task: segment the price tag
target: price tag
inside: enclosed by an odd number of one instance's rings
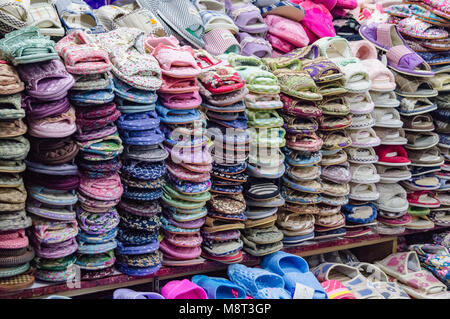
[[[313,299],[314,293],[315,290],[312,288],[307,286],[300,283],[296,283],[296,285],[293,297],[292,299]]]

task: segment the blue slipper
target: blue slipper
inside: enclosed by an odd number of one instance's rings
[[[76,105],[85,106],[83,105],[101,104],[105,104],[114,101],[114,89],[111,81],[108,87],[102,90],[84,91],[69,91],[68,98],[69,96],[70,101]]]
[[[159,242],[157,238],[154,238],[152,242],[142,245],[132,246],[124,245],[123,243],[119,242],[117,244],[117,248],[116,250],[117,254],[124,255],[144,254],[151,253],[155,251],[159,248]]]
[[[158,271],[161,267],[161,265],[153,266],[154,267],[142,268],[130,267],[127,265],[122,264],[118,262],[117,261],[115,265],[117,270],[127,275],[132,276],[145,276],[150,275]]]
[[[99,244],[97,243],[93,244],[80,242],[77,251],[77,253],[82,254],[98,254],[105,253],[116,248],[117,244],[115,240],[109,240],[111,241]]]
[[[137,131],[153,129],[159,127],[160,121],[156,112],[154,111],[145,112],[128,114],[121,115],[117,121],[117,125],[119,129],[133,131]]]
[[[285,288],[293,294],[296,288],[296,284],[299,283],[314,289],[313,299],[328,299],[327,294],[314,275],[309,270],[308,263],[302,258],[298,256],[280,251],[279,251],[266,256],[265,256],[261,263],[261,267],[269,271],[271,271],[281,276],[285,283]]]
[[[312,233],[300,236],[288,236],[284,235],[282,242],[286,245],[296,245],[304,241],[306,241],[314,238],[314,232],[312,232]]]
[[[143,112],[154,111],[156,106],[156,104],[155,103],[149,104],[142,104],[128,101],[116,95],[115,100],[114,100],[117,106],[118,110],[120,110],[122,114],[131,113],[139,113]]]
[[[281,149],[286,155],[286,161],[289,165],[294,166],[307,166],[315,164],[320,162],[322,158],[322,154],[320,152],[316,152],[310,153],[303,155],[299,152],[293,152],[292,150],[285,148]]]
[[[372,222],[377,216],[377,210],[375,206],[371,203],[367,203],[369,204],[356,205],[348,204],[342,206],[343,211],[348,222],[360,224],[366,224]],[[371,214],[365,218],[361,217],[357,217],[358,211],[357,213],[358,208],[363,208],[368,206],[371,210]],[[363,212],[364,216],[366,215]]]
[[[136,146],[156,145],[162,143],[165,139],[164,135],[158,127],[157,129],[153,129],[138,131],[128,131],[120,130],[119,132],[121,136],[123,143],[127,145],[138,145]]]
[[[153,104],[157,101],[158,97],[155,91],[147,91],[138,89],[131,86],[124,82],[123,82],[116,78],[113,78],[114,88],[116,95],[123,99],[127,101],[135,102],[137,103],[146,105]]]
[[[244,289],[246,293],[256,299],[291,299],[291,294],[284,289],[285,284],[283,278],[276,274],[260,268],[251,268],[241,264],[233,264],[228,267],[227,274],[232,282]]]
[[[84,243],[95,244],[101,244],[109,242],[115,238],[117,236],[118,230],[119,229],[115,228],[113,229],[112,229],[106,233],[100,234],[90,234],[83,232],[85,231],[80,230],[77,236],[77,239],[80,244]]]
[[[211,277],[204,275],[196,275],[192,277],[191,281],[196,284],[203,288],[207,293],[209,299],[246,299],[246,293],[242,288],[228,280],[223,278],[215,277]]]
[[[156,105],[156,110],[160,118],[161,122],[169,124],[184,124],[191,123],[195,121],[200,119],[200,113],[195,109],[181,110],[169,109],[157,102]]]

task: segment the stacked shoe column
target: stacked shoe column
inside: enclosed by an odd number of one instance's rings
[[[229,55],[229,62],[246,82],[246,86],[249,92],[244,99],[247,109],[250,143],[249,163],[246,171],[250,176],[244,190],[247,206],[245,228],[242,232],[242,238],[244,242],[244,250],[251,255],[262,256],[280,250],[283,246],[282,242],[283,234],[275,225],[277,217],[278,208],[284,204],[284,199],[281,198],[279,190],[279,179],[284,173],[284,157],[281,153],[280,149],[285,143],[284,137],[283,118],[275,111],[282,106],[279,95],[280,87],[277,79],[267,68],[261,60],[255,57],[248,57]]]
[[[438,226],[448,226],[449,224],[448,218],[449,214],[450,198],[449,190],[450,170],[450,155],[449,151],[450,147],[450,131],[448,123],[450,118],[448,110],[450,109],[449,105],[450,97],[448,91],[440,91],[438,96],[433,99],[433,101],[439,109],[433,114],[436,119],[438,126],[436,131],[439,135],[439,142],[438,146],[444,159],[444,162],[441,166],[440,172],[436,172],[437,177],[440,179],[440,187],[437,191],[437,197],[440,202],[440,206],[439,209],[431,208],[430,219]],[[443,123],[447,123],[444,126]]]
[[[202,246],[203,250],[202,255],[205,258],[225,263],[237,263],[243,260],[242,251],[243,244],[240,238],[239,229],[244,228],[246,206],[243,194],[243,185],[247,180],[246,170],[249,144],[247,129],[247,118],[245,114],[245,106],[242,100],[244,94],[248,93],[243,80],[232,66],[226,62],[212,57],[204,51],[198,51],[195,56],[202,69],[202,73],[200,77],[200,85],[209,92],[210,98],[205,98],[203,105],[208,120],[207,135],[213,146],[213,153],[211,198],[208,202],[208,214],[205,225],[202,229],[203,242]]]
[[[31,218],[27,216],[24,209],[27,196],[21,174],[25,169],[24,161],[30,148],[29,141],[22,136],[28,128],[22,120],[25,116],[25,112],[22,108],[20,92],[24,90],[24,84],[20,80],[15,68],[10,65],[5,61],[0,61],[0,71],[2,75],[2,86],[0,93],[0,192],[0,295],[31,286],[35,280],[33,274],[29,273],[30,263],[35,255],[33,248],[29,244],[29,239],[25,233],[25,229],[31,225]]]
[[[407,159],[405,150],[403,147],[407,142],[403,128],[403,123],[397,110],[395,108],[400,104],[394,91],[395,83],[391,90],[376,90],[373,83],[370,94],[375,107],[372,113],[375,123],[374,130],[380,138],[380,146],[375,148],[378,159],[376,166],[380,181],[377,185],[377,189],[379,193],[379,199],[374,203],[378,210],[378,224],[376,228],[377,232],[385,234],[390,234],[403,231],[405,223],[410,219],[407,214],[408,210],[408,203],[406,199],[406,191],[397,182],[411,178],[411,173],[406,166],[411,162]],[[395,160],[396,154],[400,156]],[[385,87],[389,83],[384,83]]]
[[[28,196],[26,210],[30,213],[33,220],[33,226],[30,230],[36,254],[35,262],[36,266],[35,275],[37,279],[53,282],[60,282],[72,279],[77,274],[72,266],[76,259],[75,252],[78,246],[75,238],[78,232],[76,218],[73,205],[77,202],[75,191],[79,184],[79,179],[77,175],[77,168],[73,161],[78,149],[71,136],[76,131],[75,118],[75,111],[69,104],[67,93],[74,83],[74,79],[65,69],[64,65],[58,58],[53,41],[39,35],[38,30],[30,27],[27,31],[36,36],[35,40],[39,39],[46,43],[50,49],[42,58],[34,60],[40,62],[22,64],[18,67],[19,74],[26,85],[26,96],[22,99],[27,112],[28,130],[32,147],[28,157],[26,177]]]
[[[123,148],[114,121],[121,115],[113,102],[114,96],[113,85],[108,73],[112,67],[107,53],[95,45],[86,41],[87,35],[81,31],[77,31],[70,34],[59,41],[56,47],[58,52],[65,62],[67,70],[76,77],[76,83],[69,93],[69,99],[76,108],[77,120],[77,130],[76,139],[80,150],[77,162],[80,173],[80,185],[78,189],[78,204],[76,209],[79,231],[77,239],[79,244],[76,264],[82,270],[81,279],[87,279],[99,278],[112,274],[115,261],[114,249],[117,245],[115,240],[119,216],[115,207],[118,203],[123,191],[118,173],[121,165],[118,157]]]
[[[197,77],[200,73],[200,69],[195,60],[192,48],[187,46],[181,47],[174,38],[149,38],[147,43],[152,49],[153,55],[160,64],[161,68],[163,83],[158,92],[159,99],[156,106],[157,111],[162,123],[161,128],[165,136],[165,147],[170,155],[166,160],[167,174],[166,183],[163,188],[162,200],[163,212],[161,219],[164,239],[160,242],[160,249],[163,254],[163,264],[169,266],[182,266],[200,263],[204,260],[199,258],[202,250],[200,246],[202,241],[200,230],[205,221],[206,211],[206,201],[210,199],[211,180],[210,182],[211,158],[203,135],[204,125],[198,110],[202,100],[198,92]],[[174,57],[173,61],[167,63],[166,57]]]
[[[439,211],[440,203],[436,192],[441,188],[441,184],[439,176],[440,167],[444,162],[441,152],[438,146],[439,142],[439,135],[432,130],[439,129],[438,121],[443,120],[438,111],[429,113],[437,109],[437,105],[431,102],[430,98],[439,95],[437,91],[433,89],[431,82],[426,78],[420,77],[414,77],[399,73],[395,73],[397,85],[397,93],[400,101],[399,112],[405,127],[407,143],[404,145],[408,157],[411,162],[410,170],[412,175],[410,179],[402,181],[401,184],[406,190],[409,204],[409,213],[403,216],[405,228],[410,229],[428,229],[434,227],[434,223],[430,221],[428,216],[431,208]],[[431,114],[435,115],[436,125],[433,124],[433,118]],[[416,87],[413,93],[410,89]],[[411,84],[405,85],[405,81]]]
[[[162,196],[162,188],[165,182],[166,167],[164,161],[167,157],[168,153],[161,144],[164,140],[164,135],[159,128],[160,121],[155,111],[155,103],[157,99],[156,91],[150,90],[144,90],[133,87],[114,77],[116,101],[122,114],[117,123],[124,147],[121,175],[124,192],[118,207],[121,220],[119,227],[118,246],[116,251],[118,256],[117,268],[128,275],[139,276],[148,275],[157,271],[162,266],[162,255],[159,249],[158,232],[161,225],[160,219],[161,207],[158,199]]]

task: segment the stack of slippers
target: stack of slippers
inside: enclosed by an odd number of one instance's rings
[[[103,178],[107,184],[108,202],[104,204],[108,210],[121,217],[117,232],[116,269],[130,276],[142,276],[151,275],[162,266],[162,254],[158,251],[157,236],[161,223],[158,213],[162,210],[156,201],[162,194],[162,176],[165,172],[164,160],[169,153],[159,144],[163,137],[158,127],[159,122],[155,113],[156,91],[162,86],[161,69],[155,57],[146,51],[146,35],[144,31],[136,28],[121,27],[110,32],[89,36],[97,46],[106,51],[111,62],[115,94],[113,98],[123,116],[118,119],[119,131],[112,122],[111,127],[113,134],[99,140],[92,147],[101,151],[104,157],[103,161],[109,169],[109,177]],[[117,157],[123,151],[123,166]],[[120,215],[115,209],[120,203]],[[119,133],[127,149],[124,149]],[[112,260],[114,255],[108,252]],[[120,169],[121,175],[117,174]]]
[[[276,77],[268,71],[262,60],[254,56],[242,56],[230,54],[227,61],[236,69],[240,77],[244,79],[249,93],[245,97],[246,116],[248,120],[249,143],[247,173],[249,177],[244,187],[244,191],[247,208],[245,215],[245,228],[242,232],[242,239],[244,243],[244,250],[251,255],[260,256],[269,254],[282,248],[281,238],[282,234],[275,226],[277,208],[284,203],[277,188],[278,180],[284,172],[283,159],[280,158],[280,148],[284,143],[284,137],[283,120],[275,110],[282,106],[279,96],[280,88]],[[269,194],[261,196],[261,191],[265,192],[265,186]],[[275,136],[270,136],[273,132]],[[271,158],[271,154],[276,156]]]
[[[60,40],[56,46],[56,50],[64,62],[66,69],[75,77],[75,82],[68,95],[71,103],[76,108],[76,144],[80,151],[77,161],[79,170],[80,182],[78,190],[78,204],[76,208],[76,215],[79,231],[76,264],[81,270],[81,279],[96,279],[112,274],[115,260],[114,251],[116,245],[115,238],[119,221],[119,216],[115,207],[123,191],[118,173],[121,164],[117,157],[122,151],[123,147],[114,124],[120,114],[113,102],[114,96],[113,83],[109,75],[112,66],[107,52],[98,47],[89,40],[85,31],[79,30],[71,33]]]
[[[169,155],[165,163],[167,171],[167,178],[162,190],[162,212],[161,221],[164,238],[160,244],[164,265],[173,266],[182,266],[198,264],[204,261],[200,256],[202,239],[200,233],[200,229],[205,222],[206,209],[205,205],[210,196],[211,180],[210,182],[211,159],[203,132],[204,124],[198,109],[202,102],[197,78],[200,74],[201,70],[194,57],[194,50],[189,46],[180,46],[178,41],[173,37],[167,37],[157,38],[150,36],[146,39],[146,46],[159,63],[161,68],[163,84],[158,91],[159,98],[156,107],[161,123],[161,129],[164,135],[164,146]]]
[[[274,183],[264,193],[260,190],[253,195],[262,198],[269,197],[269,201],[274,202],[279,190],[283,200],[277,220],[277,224],[284,236],[283,245],[294,245],[314,237],[314,214],[317,210],[316,204],[320,202],[322,189],[320,179],[320,169],[318,165],[321,159],[321,155],[319,151],[322,146],[322,140],[315,134],[319,127],[317,119],[323,113],[317,104],[322,98],[313,79],[308,72],[318,53],[317,47],[308,46],[284,57],[263,59],[265,63],[279,81],[281,106],[279,110],[279,115],[284,121],[282,130],[266,134],[273,147],[270,151],[260,150],[260,160],[271,161],[273,166],[283,163],[284,169],[275,170],[283,175],[281,179],[281,189]],[[294,82],[303,83],[302,88],[294,86]],[[274,147],[285,145],[280,152]],[[275,144],[277,136],[282,144]],[[282,139],[284,132],[286,136],[286,143]]]
[[[255,1],[254,4],[259,7],[262,15],[267,26],[266,40],[272,45],[272,57],[278,57],[295,49],[307,46],[311,42],[301,23],[306,14],[302,7],[289,1],[271,0],[262,0],[260,1]],[[259,56],[254,51],[253,55]]]
[[[240,53],[246,56],[269,57],[272,55],[272,47],[268,41],[264,37],[268,29],[268,28],[262,16],[259,8],[255,5],[247,1],[241,0],[224,0],[225,11],[228,16],[234,23],[238,30],[236,37],[239,42],[241,48]]]
[[[26,184],[28,192],[26,211],[30,214],[33,226],[29,233],[37,256],[34,261],[36,268],[35,275],[37,279],[48,281],[63,281],[67,278],[73,278],[75,274],[73,267],[77,245],[75,238],[78,231],[73,205],[78,201],[74,192],[79,183],[76,165],[72,162],[79,149],[71,137],[76,131],[75,118],[75,110],[70,107],[67,97],[68,91],[75,82],[72,76],[67,72],[63,63],[59,60],[55,48],[55,43],[47,37],[41,35],[37,27],[28,27],[13,32],[2,40],[6,42],[12,41],[28,54],[14,57],[17,52],[4,53],[18,65],[18,74],[25,83],[26,91],[22,101],[27,115],[28,133],[32,145],[27,161]],[[51,266],[58,262],[60,258],[70,258],[71,262],[58,269]],[[27,49],[35,47],[36,43],[43,43],[36,51]],[[13,126],[26,130],[25,126],[17,123]]]
[[[412,219],[408,212],[408,203],[420,204],[419,197],[426,201],[426,196],[432,191],[434,182],[440,183],[438,179],[430,179],[426,176],[433,171],[430,166],[439,166],[442,159],[436,146],[440,138],[433,131],[434,127],[431,116],[427,114],[437,108],[428,98],[438,95],[426,78],[434,75],[429,65],[416,53],[409,47],[398,28],[394,24],[375,22],[361,26],[360,35],[378,49],[378,56],[392,71],[395,80],[386,72],[374,72],[374,84],[385,92],[372,92],[371,96],[376,107],[372,113],[375,122],[376,132],[380,137],[381,145],[375,148],[381,184],[377,184],[380,195],[376,205],[379,210],[379,219],[380,223],[376,229],[381,233],[400,233],[406,224],[423,223],[416,217]],[[404,61],[406,57],[411,60],[407,65]],[[359,54],[367,56],[361,49]],[[411,171],[406,167],[411,164]],[[406,201],[406,193],[405,188],[408,193]],[[385,82],[381,75],[384,74]],[[429,166],[424,168],[418,166]],[[394,88],[394,93],[390,87]],[[390,205],[385,204],[390,201]]]
[[[242,251],[243,244],[240,238],[239,229],[244,228],[244,223],[247,219],[246,213],[246,204],[243,195],[243,185],[248,179],[246,172],[249,149],[249,136],[247,130],[247,119],[244,103],[233,99],[224,105],[211,105],[204,101],[203,108],[208,119],[207,133],[213,156],[211,175],[212,186],[210,199],[207,203],[208,211],[205,224],[202,230],[203,241],[202,246],[202,257],[224,263],[237,263],[243,260]],[[199,78],[200,83],[214,95],[231,96],[237,92],[249,93],[245,87],[245,81],[227,61],[225,54],[222,59],[212,60],[205,51],[197,51],[196,58],[203,72]],[[233,52],[227,56],[236,56]],[[208,65],[207,61],[211,61]]]
[[[438,96],[432,99],[438,108],[433,114],[433,118],[435,119],[436,131],[439,135],[439,140],[438,147],[445,162],[440,167],[440,171],[436,171],[435,174],[440,180],[440,187],[436,190],[436,194],[441,206],[438,208],[431,208],[431,213],[429,216],[434,223],[439,226],[446,226],[448,225],[450,201],[449,187],[450,171],[450,156],[449,152],[450,146],[450,130],[442,123],[448,123],[449,121],[448,111],[450,107],[449,100],[449,96],[448,92],[440,92]]]
[[[162,255],[159,250],[158,231],[161,225],[160,217],[161,209],[159,201],[163,193],[163,187],[165,183],[166,167],[164,161],[168,156],[168,152],[161,143],[166,139],[160,128],[160,120],[155,110],[157,98],[156,90],[161,86],[138,86],[131,82],[127,83],[115,76],[114,80],[115,100],[119,107],[121,114],[116,123],[124,146],[124,151],[122,155],[121,180],[124,191],[118,207],[120,218],[116,251],[117,257],[116,268],[127,275],[136,276],[144,276],[152,274],[162,266]]]
[[[241,51],[241,47],[235,36],[239,33],[239,29],[231,17],[228,16],[225,11],[225,5],[223,1],[215,0],[210,0],[204,1],[201,0],[193,2],[197,9],[200,15],[204,25],[205,32],[202,38],[205,44],[203,48],[213,55],[227,54],[232,52],[239,54]]]
[[[413,1],[415,2],[394,4],[383,9],[390,15],[388,22],[397,26],[397,30],[400,32],[408,46],[426,61],[431,67],[432,71],[439,73],[449,73],[448,65],[450,62],[449,55],[450,47],[448,42],[449,36],[448,32],[450,25],[450,13],[445,5],[438,5],[439,1]],[[436,74],[438,78],[444,76]]]
[[[26,215],[25,208],[25,203],[27,196],[22,175],[26,167],[24,160],[30,149],[30,142],[22,136],[27,132],[27,127],[23,120],[25,114],[21,100],[21,93],[24,89],[24,84],[20,79],[16,69],[9,62],[2,60],[0,64],[0,80],[1,84],[0,93],[0,139],[0,212],[0,268],[0,295],[26,288],[32,285],[34,281],[34,277],[30,267],[30,263],[34,257],[34,251],[24,230],[31,225],[31,218]]]

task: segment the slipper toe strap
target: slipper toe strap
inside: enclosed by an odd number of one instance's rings
[[[402,68],[407,69],[412,71],[417,68],[422,69],[421,66],[423,66],[426,70],[430,70],[430,68],[421,57],[403,45],[393,47],[387,52],[386,57],[392,64],[397,65]]]

